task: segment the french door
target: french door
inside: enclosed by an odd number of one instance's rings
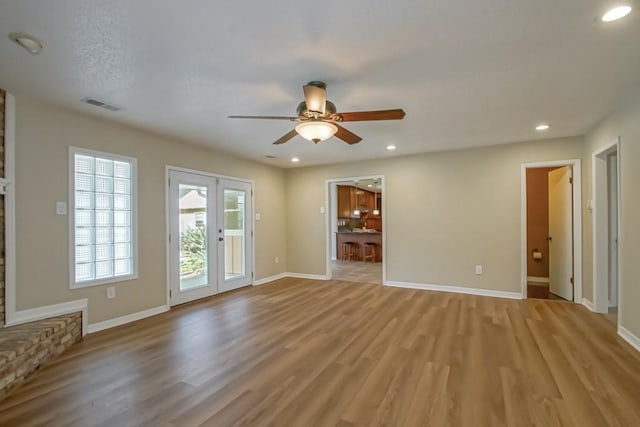
[[[209,175],[173,170],[169,170],[169,189],[170,293],[171,305],[180,304],[249,285],[253,279],[251,204],[252,196],[250,183],[214,177]]]

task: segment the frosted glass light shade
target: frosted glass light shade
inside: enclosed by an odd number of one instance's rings
[[[338,128],[331,123],[322,121],[308,121],[298,124],[295,128],[296,132],[305,139],[317,143],[329,139],[337,132]]]
[[[632,11],[632,7],[628,5],[620,5],[622,6],[615,7],[606,12],[600,19],[604,22],[611,22],[622,18],[628,15]]]

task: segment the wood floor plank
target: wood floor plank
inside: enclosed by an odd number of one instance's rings
[[[385,287],[376,284],[286,278],[264,286],[247,288],[177,307],[170,312],[88,336],[48,364],[0,404],[0,426],[233,426],[345,426],[382,425],[405,426],[640,426],[640,354],[616,336],[616,328],[605,319],[576,304],[546,300],[516,300]]]

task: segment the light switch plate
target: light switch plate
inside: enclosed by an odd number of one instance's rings
[[[323,214],[325,213],[325,208],[326,207],[322,206],[320,208],[320,213]]]
[[[475,268],[475,274],[478,275],[482,275],[483,273],[483,265],[476,265]]]
[[[63,201],[60,201],[56,202],[56,214],[59,215],[66,215],[67,213],[67,203]]]
[[[261,212],[260,214],[259,212],[255,214],[255,219],[256,221],[260,221],[261,219]]]

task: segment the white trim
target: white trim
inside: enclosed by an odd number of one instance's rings
[[[621,337],[638,351],[640,351],[640,338],[638,337],[622,326],[618,325],[618,329],[617,334]]]
[[[549,283],[549,277],[543,277],[527,276],[527,280],[528,282],[545,283]]]
[[[171,247],[170,236],[171,230],[170,211],[170,170],[168,166],[165,166],[165,244],[165,252],[166,256],[165,265],[166,284],[165,295],[165,305],[170,308],[171,305],[171,264]]]
[[[287,272],[288,273],[284,273],[284,277],[298,278],[303,279],[322,280],[326,281],[331,279],[331,277],[326,275],[307,274],[303,273],[299,273]]]
[[[88,325],[88,333],[93,333],[129,323],[149,317],[169,311],[169,306],[164,305],[134,313]]]
[[[15,138],[16,114],[16,101],[14,96],[6,91],[5,96],[5,145],[4,149],[5,155],[5,179],[11,183],[6,186],[5,203],[5,324],[10,324],[15,321],[16,315],[16,259],[15,204],[15,146],[16,142]]]
[[[86,298],[45,306],[15,311],[10,322],[5,323],[5,327],[8,327],[35,321],[72,313],[80,311],[82,312],[82,335],[85,336],[88,330],[87,324],[88,300]]]
[[[593,303],[587,299],[583,297],[582,301],[582,305],[584,306],[589,310],[593,312],[595,312]]]
[[[226,179],[235,181],[239,181],[251,184],[253,189],[255,183],[254,180],[219,174],[210,172],[191,169],[177,166],[169,165],[165,165],[165,169],[166,171],[170,170],[187,173],[193,174],[200,175],[213,178]]]
[[[621,216],[621,193],[620,189],[621,183],[620,176],[621,154],[620,139],[618,136],[615,140],[594,151],[592,155],[592,220],[593,252],[592,256],[593,274],[593,299],[594,311],[607,314],[609,305],[608,286],[609,281],[608,272],[608,244],[607,239],[599,239],[599,230],[598,223],[601,219],[600,212],[605,209],[604,221],[606,221],[608,213],[606,209],[607,203],[597,196],[602,192],[598,190],[599,184],[605,184],[603,195],[607,196],[606,177],[601,175],[607,171],[606,159],[605,164],[599,163],[600,157],[614,151],[617,153],[618,209],[618,272],[620,272],[621,249],[623,245],[619,244],[623,238]],[[618,319],[621,318],[622,287],[618,275]],[[608,237],[608,225],[606,234]]]
[[[382,218],[382,231],[381,235],[382,239],[382,282],[386,281],[387,277],[387,268],[386,261],[388,258],[386,242],[386,229],[387,208],[386,201],[387,201],[385,175],[381,174],[376,175],[368,175],[352,177],[333,178],[325,180],[325,212],[331,212],[330,190],[329,189],[331,183],[338,183],[347,181],[364,180],[380,180],[381,204],[381,209],[383,213]],[[325,214],[326,256],[325,278],[320,280],[330,280],[332,276],[331,239],[331,215]],[[336,200],[337,198],[337,190],[336,192]]]
[[[287,277],[287,273],[281,273],[276,275],[275,275],[256,280],[254,281],[253,286],[258,286],[262,285]]]
[[[68,257],[69,267],[68,276],[70,289],[83,289],[89,287],[123,282],[138,279],[138,265],[139,261],[138,246],[138,222],[137,159],[129,156],[99,151],[69,145],[68,160],[68,234],[69,238],[68,243]],[[131,256],[132,268],[131,274],[124,276],[113,276],[102,279],[97,279],[80,282],[76,282],[75,277],[75,154],[85,155],[124,162],[131,164],[131,190],[130,194],[131,202],[131,247],[132,252]]]
[[[427,284],[407,282],[389,281],[385,281],[384,286],[413,289],[455,293],[502,298],[513,299],[522,299],[522,295],[517,292],[498,291],[492,290],[455,286],[443,285]]]
[[[573,170],[573,215],[574,269],[574,283],[573,302],[582,302],[582,202],[582,184],[581,159],[569,159],[565,160],[561,160],[521,163],[521,286],[523,299],[527,297],[527,258],[528,254],[527,245],[527,220],[526,191],[527,187],[526,180],[526,169],[534,168],[572,166]]]

